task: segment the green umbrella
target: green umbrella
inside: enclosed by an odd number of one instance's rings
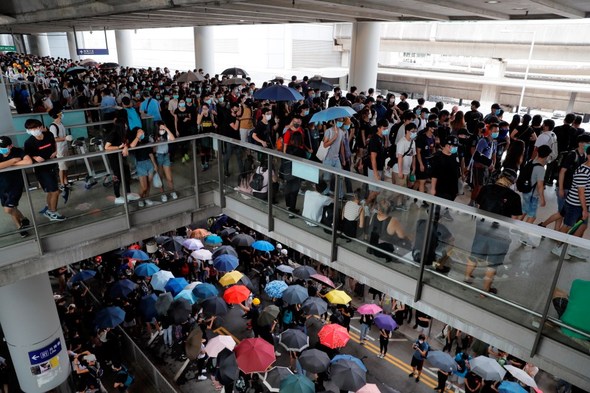
[[[280,311],[278,307],[274,305],[270,305],[266,307],[265,307],[263,311],[260,313],[258,320],[258,324],[262,326],[267,326],[272,324],[274,320],[278,317]]]
[[[315,385],[310,379],[305,376],[298,374],[293,374],[283,379],[280,385],[280,393],[315,393]]]

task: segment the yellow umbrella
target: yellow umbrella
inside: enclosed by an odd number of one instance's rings
[[[329,292],[325,295],[325,297],[330,303],[335,304],[341,304],[345,305],[351,302],[352,301],[351,297],[341,290],[336,290],[336,289]]]
[[[222,286],[227,286],[238,283],[239,281],[243,276],[242,272],[236,271],[226,273],[219,281]]]

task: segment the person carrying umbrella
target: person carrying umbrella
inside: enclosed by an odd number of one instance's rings
[[[412,372],[408,375],[410,378],[415,376],[416,383],[418,383],[421,375],[424,362],[427,356],[430,349],[430,345],[426,342],[426,338],[424,334],[420,334],[418,338],[414,343],[412,347],[414,351],[411,361]],[[417,376],[415,374],[417,370]]]

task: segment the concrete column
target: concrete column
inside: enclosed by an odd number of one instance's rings
[[[48,34],[42,33],[38,34],[34,34],[37,45],[38,53],[38,55],[42,57],[48,56],[52,55],[50,54],[50,50],[49,41],[47,35]]]
[[[574,111],[574,107],[577,96],[577,92],[571,92],[570,97],[566,111],[566,113],[573,113]]]
[[[505,61],[495,59],[491,59],[484,65],[484,80],[490,80],[503,78],[506,70],[506,65]],[[493,103],[497,103],[500,97],[501,87],[484,84],[482,86],[482,90],[480,99],[481,107],[484,108],[489,108]]]
[[[117,51],[118,63],[123,67],[133,67],[133,46],[134,30],[116,30],[115,33]]]
[[[213,76],[216,72],[215,65],[214,34],[214,26],[193,26],[194,36],[194,45],[195,67],[198,71],[201,67],[206,75],[208,73]]]
[[[349,86],[356,86],[361,91],[367,91],[370,87],[376,88],[379,50],[380,44],[381,28],[382,24],[379,22],[354,22],[353,26],[351,46],[350,76],[349,81]]]
[[[57,387],[66,381],[70,373],[70,366],[65,343],[51,288],[48,274],[44,273],[0,288],[0,321],[19,382],[21,390],[28,393],[37,393],[46,392]]]
[[[67,37],[67,40],[69,52],[70,59],[74,61],[78,61],[79,57],[77,53],[75,32],[68,32],[66,33]]]
[[[423,98],[427,101],[428,101],[429,91],[429,86],[430,82],[429,80],[425,80],[424,89]]]

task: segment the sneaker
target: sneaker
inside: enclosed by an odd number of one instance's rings
[[[21,238],[25,238],[29,236],[29,232],[25,230],[21,231],[19,233],[21,237]]]
[[[63,190],[61,195],[64,201],[64,203],[65,205],[68,201],[70,193],[71,189],[70,191],[69,185],[68,187],[67,185],[63,187]]]
[[[586,260],[590,257],[590,255],[587,250],[574,246],[569,246],[568,249],[567,254],[579,259]]]
[[[174,200],[178,199],[178,196],[176,192],[172,192],[171,194],[170,192],[170,197]]]
[[[208,378],[204,375],[200,375],[197,379],[200,381],[208,380],[206,379]]]
[[[153,201],[149,199],[145,199],[145,204],[148,206],[153,206],[154,204],[154,202]]]
[[[130,201],[139,200],[140,198],[140,196],[138,194],[134,193],[128,193],[127,195],[127,199]]]
[[[125,199],[121,196],[116,198],[115,197],[114,203],[118,205],[124,204],[125,203]]]
[[[138,205],[140,208],[146,207],[145,206],[145,204],[143,200],[139,200]]]
[[[23,218],[19,227],[20,233],[21,238],[25,238],[25,237],[29,236],[29,232],[23,229],[30,226],[30,222],[27,218]]]
[[[420,377],[416,377],[415,380],[416,384],[417,383],[420,381]]]
[[[414,372],[411,372],[408,376],[409,378],[410,376],[410,378],[414,376]]]
[[[556,255],[556,256],[560,257],[562,252],[562,246],[556,246],[551,250],[552,254]],[[564,258],[566,260],[570,260],[571,258],[567,251]]]
[[[276,357],[281,356],[281,353],[277,351],[275,351],[275,356],[278,356]]]
[[[61,215],[57,212],[52,212],[48,210],[44,213],[44,216],[50,219],[50,221],[63,221],[67,218]]]
[[[165,203],[166,201],[167,203],[168,199],[166,195],[164,194],[162,194],[161,197],[161,201]]]
[[[446,209],[442,215],[442,218],[447,221],[452,221],[454,220],[452,216],[451,217],[450,213],[448,209],[447,210]]]
[[[38,212],[41,213],[39,214],[45,215],[45,214],[48,210],[48,206],[46,206]]]

